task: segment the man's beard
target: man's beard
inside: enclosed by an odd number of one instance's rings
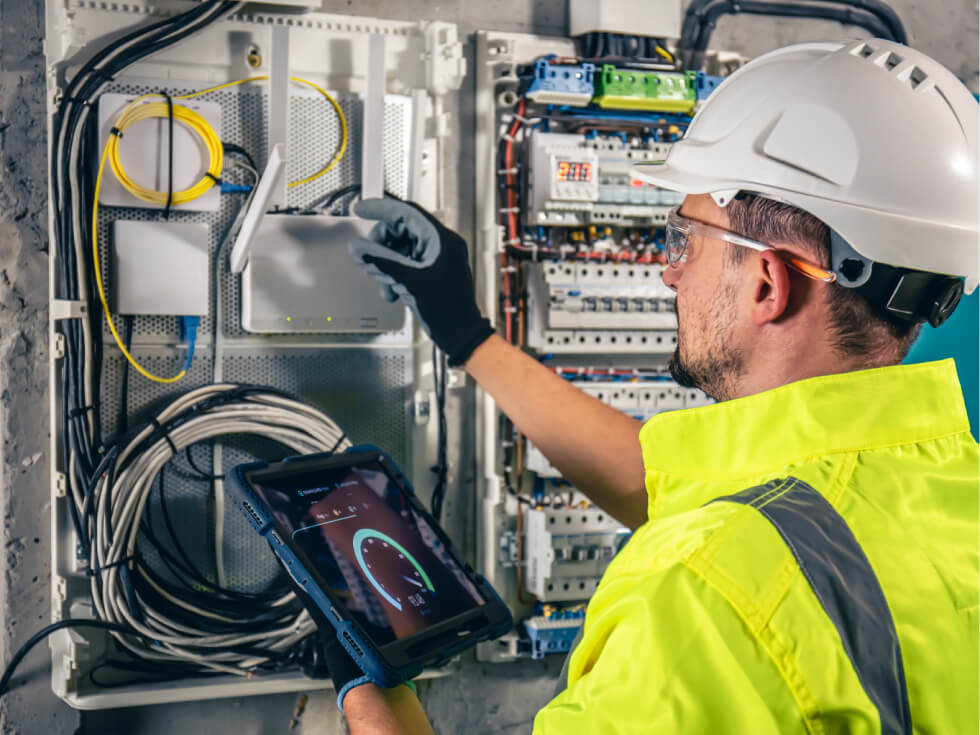
[[[682,387],[700,389],[709,396],[719,401],[728,400],[736,396],[738,380],[744,371],[744,351],[732,346],[732,305],[735,297],[731,289],[722,289],[716,295],[715,301],[705,313],[719,315],[716,321],[703,325],[706,345],[701,356],[684,358],[681,354],[681,333],[680,314],[678,310],[678,344],[669,361],[668,368],[673,379]]]

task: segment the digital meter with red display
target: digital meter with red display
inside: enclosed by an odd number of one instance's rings
[[[579,182],[588,183],[592,181],[592,163],[588,162],[568,160],[560,160],[556,160],[556,180],[559,182]]]

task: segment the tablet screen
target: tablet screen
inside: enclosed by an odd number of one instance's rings
[[[335,605],[341,604],[379,645],[412,635],[485,602],[425,519],[415,513],[403,494],[377,461],[360,465],[332,468],[278,478],[251,478],[251,483],[287,535],[282,540],[300,552]]]

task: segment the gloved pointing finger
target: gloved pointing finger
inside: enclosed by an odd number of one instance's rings
[[[413,310],[434,342],[449,355],[451,366],[461,365],[494,331],[488,320],[482,316],[475,300],[473,280],[466,243],[458,234],[445,227],[428,212],[414,204],[392,199],[369,199],[358,202],[354,208],[355,215],[379,221],[367,238],[357,238],[348,243],[351,254]]]

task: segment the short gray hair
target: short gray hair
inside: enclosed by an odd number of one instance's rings
[[[902,362],[918,335],[922,325],[896,319],[872,304],[856,291],[837,284],[829,284],[827,297],[833,346],[841,355],[849,357],[866,356],[871,364],[891,364]],[[792,242],[804,247],[821,267],[830,268],[830,230],[826,224],[804,210],[760,196],[742,192],[726,208],[732,230],[746,237],[766,243]],[[744,248],[727,248],[729,261],[734,264],[742,262],[749,252]]]

